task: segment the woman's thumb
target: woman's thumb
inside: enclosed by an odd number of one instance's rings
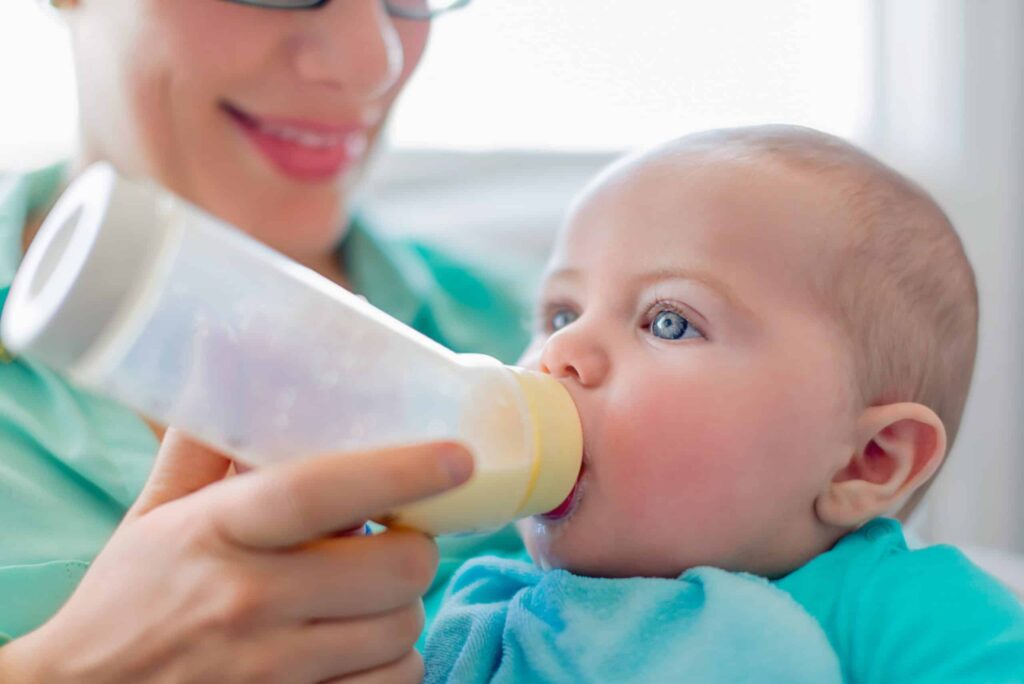
[[[169,429],[165,435],[148,480],[138,498],[128,513],[127,518],[138,517],[166,503],[186,496],[224,478],[231,464],[229,458],[195,441],[177,430]]]

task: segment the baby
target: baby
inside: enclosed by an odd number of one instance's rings
[[[978,309],[974,276],[956,233],[939,207],[917,186],[856,148],[832,136],[801,128],[773,126],[695,134],[619,162],[599,176],[577,200],[553,253],[541,295],[534,340],[521,363],[560,378],[580,409],[585,445],[584,468],[570,500],[549,514],[519,523],[534,566],[486,559],[471,563],[454,579],[425,653],[429,681],[731,681],[748,675],[743,681],[824,681],[836,661],[845,682],[1024,682],[1024,610],[1011,594],[949,546],[908,551],[899,522],[881,517],[912,509],[941,465],[959,425],[975,358]]]

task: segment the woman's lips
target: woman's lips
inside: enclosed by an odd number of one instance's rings
[[[357,124],[347,125],[332,125],[316,122],[258,117],[224,102],[223,109],[259,151],[275,168],[288,177],[302,181],[325,181],[338,177],[362,157],[368,145],[368,136],[366,127]]]
[[[575,509],[578,503],[581,484],[586,468],[586,460],[584,460],[575,484],[566,499],[558,506],[550,511],[539,515],[539,517],[547,521],[555,521],[563,519],[569,516]]]

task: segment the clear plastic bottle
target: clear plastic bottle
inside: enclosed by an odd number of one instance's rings
[[[295,263],[155,185],[124,180],[109,165],[99,164],[80,175],[55,206],[27,253],[9,295],[0,329],[7,349],[60,370],[81,385],[115,399],[161,423],[173,425],[255,467],[310,455],[370,449],[441,439],[459,440],[473,452],[476,467],[473,479],[453,491],[394,512],[394,522],[435,534],[495,528],[513,519],[552,510],[571,492],[581,466],[582,440],[578,416],[565,388],[548,376],[503,365],[485,356],[455,354],[315,273]]]

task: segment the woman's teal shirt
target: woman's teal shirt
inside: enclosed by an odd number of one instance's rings
[[[114,403],[73,387],[44,367],[8,355],[0,345],[0,644],[32,630],[53,614],[70,595],[139,492],[149,472],[159,442],[139,416]],[[356,220],[347,234],[341,254],[355,289],[380,308],[454,350],[487,353],[507,362],[514,360],[527,341],[522,310],[511,288],[483,279],[479,273],[440,251],[414,242],[382,239]],[[0,313],[20,258],[25,220],[51,200],[61,180],[62,167],[53,167],[30,174],[0,178]],[[425,599],[429,621],[433,617],[448,579],[462,561],[483,553],[521,557],[523,546],[511,526],[491,536],[441,540],[441,565],[436,581]]]

